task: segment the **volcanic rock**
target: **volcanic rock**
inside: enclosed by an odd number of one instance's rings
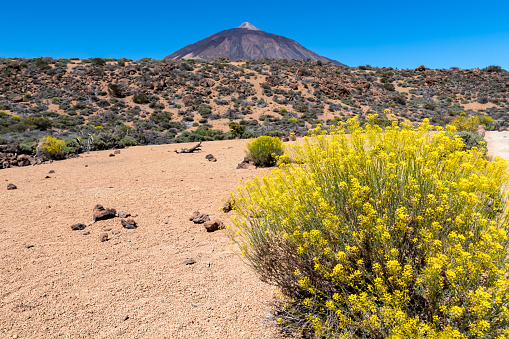
[[[86,225],[81,223],[78,223],[70,226],[72,230],[83,230],[87,227]]]
[[[137,228],[137,224],[135,220],[133,218],[129,218],[127,219],[123,219],[122,218],[121,223],[124,228],[131,229],[135,229]]]
[[[215,221],[206,221],[204,224],[205,230],[206,228],[207,232],[212,232],[216,231],[220,229],[224,229],[224,225],[222,221],[218,220],[213,220]]]
[[[102,205],[98,204],[93,209],[93,218],[94,222],[96,221],[110,219],[115,217],[116,215],[116,210],[114,209],[105,209]]]

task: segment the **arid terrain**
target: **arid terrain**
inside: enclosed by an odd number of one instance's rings
[[[278,298],[276,289],[263,283],[235,253],[225,230],[208,233],[203,227],[188,220],[192,212],[198,210],[228,223],[228,215],[219,210],[225,195],[233,190],[239,179],[260,173],[261,169],[235,169],[244,156],[245,140],[203,142],[203,152],[177,155],[173,150],[193,144],[130,147],[111,158],[110,151],[85,153],[76,158],[41,165],[3,169],[0,173],[1,190],[0,241],[0,337],[7,338],[277,338],[278,333],[271,319],[271,303]],[[98,203],[133,215],[139,226],[136,230],[123,228],[118,218],[98,222],[84,229],[91,234],[71,230],[70,225],[91,222],[92,208]],[[490,153],[509,159],[509,132],[487,132]],[[217,162],[209,162],[204,157],[210,153],[217,157]],[[109,240],[101,243],[99,236],[107,232]],[[16,184],[17,190],[5,190],[8,183]],[[182,263],[191,258],[197,262],[193,266]]]
[[[257,173],[261,170],[235,170],[244,155],[245,140],[205,142],[201,153],[177,154],[173,150],[184,145],[140,146],[122,150],[120,154],[110,158],[110,151],[85,153],[81,157],[37,166],[11,168],[0,171],[1,190],[0,241],[0,337],[5,338],[257,338],[273,338],[274,330],[266,318],[271,315],[270,304],[276,296],[275,289],[261,282],[233,252],[225,230],[208,233],[203,227],[188,220],[192,212],[198,210],[227,222],[229,217],[218,209],[223,203],[222,197],[233,190],[239,179]],[[110,208],[132,213],[139,226],[134,230],[122,228],[119,218],[96,222],[85,229],[91,234],[71,230],[70,224],[92,222],[92,208],[98,203]],[[208,162],[205,157],[210,152],[217,158],[217,162]],[[100,242],[99,235],[108,232],[109,241]],[[197,262],[193,265],[183,265],[184,260],[192,258]],[[14,183],[18,189],[6,190],[7,183]]]
[[[52,135],[66,143],[65,154],[70,155],[88,150],[104,150],[130,146],[234,139],[239,136],[244,139],[264,135],[287,137],[291,132],[301,137],[320,123],[325,129],[356,116],[362,124],[370,114],[378,114],[379,125],[391,125],[390,120],[406,121],[415,124],[428,117],[432,124],[444,126],[457,119],[481,116],[489,119],[486,130],[509,130],[509,72],[498,66],[490,66],[483,69],[429,69],[423,66],[413,69],[398,69],[367,66],[351,67],[336,66],[329,63],[280,59],[268,59],[237,61],[224,59],[207,62],[196,60],[154,60],[147,58],[136,61],[125,59],[55,59],[46,57],[30,59],[18,58],[0,59],[0,169],[33,163],[38,144],[44,136]]]

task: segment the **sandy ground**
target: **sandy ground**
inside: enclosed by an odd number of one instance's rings
[[[134,147],[122,150],[116,157],[109,157],[110,151],[94,152],[78,158],[37,166],[0,170],[0,205],[0,338],[275,338],[277,332],[268,318],[271,314],[270,303],[277,297],[276,289],[261,282],[230,248],[230,240],[224,231],[209,233],[200,225],[193,224],[188,218],[193,211],[198,210],[227,222],[229,216],[219,211],[223,197],[234,188],[240,178],[246,178],[260,170],[236,170],[236,165],[244,158],[245,140],[203,143],[201,154],[175,154],[173,150],[190,144]],[[137,214],[138,229],[129,230],[122,227],[118,218],[98,222],[87,228],[89,235],[70,230],[70,225],[80,222],[87,223],[92,220],[92,209],[98,202],[106,207]],[[99,235],[109,228],[109,241],[100,242]],[[209,162],[204,157],[211,152],[218,162]],[[18,190],[5,190],[8,182],[17,185]],[[183,261],[190,258],[196,259],[195,265],[184,265]]]
[[[502,157],[509,162],[509,131],[499,132],[490,131],[485,133],[485,140],[487,141],[489,154],[496,156]]]
[[[177,155],[173,150],[190,144],[135,147],[123,150],[114,157],[109,157],[111,151],[95,152],[77,158],[38,166],[0,170],[0,205],[0,338],[277,338],[277,331],[270,320],[271,302],[277,299],[276,289],[261,282],[251,270],[229,249],[230,241],[224,230],[208,234],[202,227],[187,220],[192,211],[199,210],[227,222],[228,216],[219,211],[223,196],[232,191],[240,178],[259,173],[259,170],[236,170],[236,164],[243,159],[246,140],[204,142],[202,153]],[[118,218],[100,221],[87,228],[89,235],[69,229],[71,224],[91,222],[93,206],[98,203],[106,207],[137,214],[138,230],[123,229]],[[490,153],[509,160],[509,132],[487,132]],[[111,240],[100,243],[99,235],[106,232]],[[208,162],[204,156],[210,153],[217,158],[217,162]],[[184,265],[183,261],[190,258],[196,259],[195,265]],[[17,184],[18,190],[5,190],[8,183]]]

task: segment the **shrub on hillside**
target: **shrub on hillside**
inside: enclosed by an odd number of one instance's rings
[[[334,338],[502,338],[509,335],[509,304],[508,217],[507,194],[504,190],[509,181],[505,163],[500,159],[490,163],[479,149],[463,151],[463,142],[449,130],[430,133],[433,128],[426,120],[416,129],[409,125],[395,123],[384,130],[371,122],[360,129],[358,119],[349,119],[347,127],[351,134],[347,137],[343,128],[332,129],[330,136],[314,131],[318,134],[289,150],[294,163],[276,170],[262,179],[255,177],[244,185],[234,197],[237,216],[233,220],[239,231],[234,237],[244,256],[262,279],[279,287],[289,300],[279,311],[279,323],[321,337]]]
[[[52,159],[63,159],[68,152],[66,148],[67,146],[64,140],[60,140],[52,136],[46,136],[41,139],[37,147],[38,151]]]
[[[252,158],[256,166],[266,167],[275,165],[279,156],[283,156],[284,152],[282,141],[278,137],[264,136],[260,136],[247,144],[247,156]]]

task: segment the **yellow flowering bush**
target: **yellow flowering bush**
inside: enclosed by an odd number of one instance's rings
[[[247,143],[247,156],[251,157],[256,166],[271,166],[275,165],[279,156],[283,155],[284,151],[282,142],[279,138],[275,137],[267,136],[261,136]]]
[[[50,158],[57,159],[62,159],[66,155],[67,151],[67,145],[64,140],[60,140],[55,137],[51,136],[44,136],[40,141],[38,147],[38,151],[41,152]]]
[[[278,323],[289,328],[295,328],[320,338],[509,338],[509,306],[508,215],[506,186],[509,180],[505,162],[499,158],[490,162],[477,147],[467,151],[452,125],[434,132],[426,119],[417,127],[395,122],[384,130],[373,123],[377,116],[371,116],[363,128],[355,118],[327,134],[318,129],[300,145],[294,145],[289,151],[293,164],[284,165],[260,178],[254,177],[239,187],[234,195],[236,216],[232,218],[238,232],[233,236],[247,261],[264,280],[279,287],[289,300],[279,311]]]

